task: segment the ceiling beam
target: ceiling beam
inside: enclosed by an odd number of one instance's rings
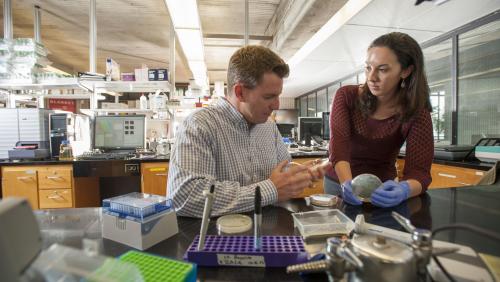
[[[204,38],[213,39],[244,39],[244,35],[236,34],[210,34],[206,33],[202,35]],[[273,40],[273,36],[258,35],[249,35],[249,39],[252,40],[256,40],[271,41]]]
[[[288,0],[279,5],[276,12],[266,33],[268,34],[270,33],[274,35],[273,41],[271,43],[271,47],[276,50],[280,50],[283,46],[286,41],[295,29],[300,22],[311,8],[316,0]]]

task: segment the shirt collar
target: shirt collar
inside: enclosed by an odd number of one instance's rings
[[[248,123],[241,113],[224,97],[221,97],[216,101],[215,106],[223,110],[224,114],[226,114],[229,120],[230,121],[235,124],[238,124],[241,128],[248,129]]]

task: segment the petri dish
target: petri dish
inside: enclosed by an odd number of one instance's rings
[[[334,195],[326,194],[314,194],[310,196],[310,200],[312,205],[323,207],[330,207],[334,206],[337,202],[338,201],[338,197]]]
[[[376,176],[372,174],[360,174],[353,179],[351,183],[353,194],[357,196],[362,202],[371,202],[371,195],[381,184],[382,186],[382,181]]]
[[[232,234],[242,233],[248,231],[252,228],[252,219],[248,216],[240,214],[234,214],[222,216],[218,218],[216,223],[219,233]]]

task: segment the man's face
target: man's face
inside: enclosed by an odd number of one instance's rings
[[[264,74],[260,83],[253,89],[249,89],[241,86],[242,94],[239,100],[241,101],[240,111],[249,124],[257,124],[266,122],[268,118],[274,110],[279,110],[279,95],[282,93],[283,79],[271,71]]]

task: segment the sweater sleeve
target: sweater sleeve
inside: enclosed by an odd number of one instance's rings
[[[407,129],[406,146],[406,155],[402,180],[414,179],[419,181],[422,186],[422,193],[426,191],[432,180],[430,172],[433,158],[434,156],[434,147],[433,130],[430,112],[426,110],[422,110],[410,124]]]
[[[334,167],[337,162],[342,161],[350,162],[351,150],[351,145],[350,141],[351,133],[351,125],[349,101],[349,90],[353,88],[343,87],[337,91],[334,100],[332,104],[330,118],[330,144],[329,142],[330,161]]]

